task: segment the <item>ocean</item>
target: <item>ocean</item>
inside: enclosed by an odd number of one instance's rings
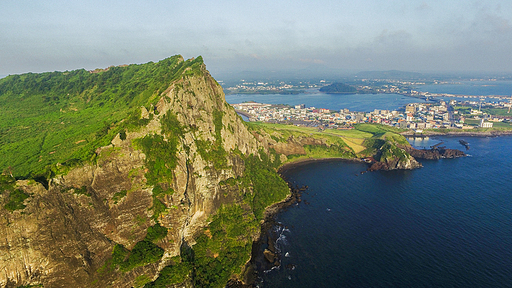
[[[410,171],[379,171],[360,174],[367,169],[366,164],[337,161],[309,163],[286,171],[285,178],[295,185],[309,187],[303,195],[302,202],[283,211],[276,216],[279,224],[274,228],[279,237],[276,243],[281,255],[281,266],[260,273],[259,287],[473,287],[512,287],[512,183],[510,179],[512,168],[512,137],[456,137],[440,136],[428,139],[409,139],[412,145],[419,148],[426,147],[442,142],[449,148],[465,150],[459,143],[460,138],[470,143],[469,157],[435,161],[421,160],[424,167]],[[226,100],[230,103],[253,101],[268,103],[304,104],[321,108],[338,109],[347,108],[358,111],[371,111],[375,109],[395,109],[417,99],[402,96],[382,95],[372,99],[373,95],[354,95],[351,101],[324,94],[308,100],[307,95],[227,95]],[[448,88],[444,93],[455,93]]]
[[[276,244],[282,256],[280,267],[262,273],[262,287],[512,287],[512,183],[509,179],[512,168],[512,136],[492,138],[467,137],[463,139],[470,143],[469,157],[434,161],[422,161],[423,168],[410,171],[380,171],[361,174],[367,167],[363,164],[333,161],[307,164],[289,170],[284,174],[287,180],[299,186],[308,185],[308,190],[303,195],[302,202],[278,214],[277,220],[281,225],[275,227],[280,235]],[[410,141],[416,147],[426,147],[443,141],[448,148],[465,149],[458,142],[459,138],[439,137],[434,139]]]

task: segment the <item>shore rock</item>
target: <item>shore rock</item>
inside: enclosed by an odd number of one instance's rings
[[[263,253],[266,260],[271,263],[274,263],[276,259],[276,254],[267,249],[265,249]]]
[[[412,147],[401,147],[404,149],[412,156],[418,159],[435,160],[446,158],[455,158],[468,156],[464,152],[456,149],[437,148],[429,149],[416,149]]]

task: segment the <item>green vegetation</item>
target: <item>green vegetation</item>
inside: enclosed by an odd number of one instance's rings
[[[255,217],[259,220],[263,219],[263,212],[266,207],[282,200],[289,194],[289,189],[286,183],[276,172],[277,167],[281,166],[281,162],[273,150],[273,155],[275,159],[273,162],[268,155],[261,151],[259,156],[248,156],[245,160],[245,164],[246,168],[244,176],[244,181],[248,181],[252,184],[253,190],[253,194],[247,193],[244,195],[246,200],[252,207]]]
[[[222,145],[223,140],[222,139],[221,133],[223,126],[222,117],[223,119],[223,112],[218,110],[214,110],[212,115],[215,128],[215,141],[213,144],[208,141],[202,140],[196,140],[196,145],[199,153],[203,159],[213,164],[214,169],[223,169],[227,168],[227,154]]]
[[[146,177],[149,185],[155,185],[161,182],[169,183],[172,179],[173,175],[173,170],[177,164],[177,158],[176,154],[177,150],[177,141],[167,140],[163,136],[154,134],[152,135],[148,135],[142,138],[134,140],[134,144],[146,154],[146,166],[148,170]]]
[[[4,193],[4,192],[13,191],[15,186],[16,180],[15,178],[7,174],[0,174],[0,195]]]
[[[397,147],[397,145],[409,146],[410,145],[403,135],[397,134],[403,130],[390,126],[375,124],[360,124],[354,125],[354,129],[348,130],[342,130],[328,129],[319,131],[318,129],[305,127],[299,127],[291,125],[254,123],[250,123],[250,128],[254,131],[271,135],[271,138],[277,141],[287,141],[290,137],[301,138],[307,137],[321,140],[325,144],[319,145],[302,145],[305,151],[303,155],[297,154],[288,156],[287,162],[291,162],[303,159],[334,158],[350,158],[374,156],[380,155],[377,160],[384,161],[396,156],[399,160],[404,160],[408,157],[408,153]]]
[[[170,286],[168,285],[178,284],[184,282],[190,274],[193,268],[192,264],[189,262],[181,261],[181,257],[173,257],[173,264],[165,267],[161,270],[158,278],[154,281],[145,285],[144,288],[165,288]]]
[[[87,187],[85,186],[83,186],[79,188],[75,188],[73,193],[77,195],[84,195],[89,197],[92,195],[87,191]]]
[[[144,240],[137,242],[131,251],[127,250],[122,244],[115,244],[112,254],[112,258],[110,266],[113,268],[119,267],[120,271],[127,272],[137,267],[142,266],[159,261],[164,254],[164,250],[155,244],[153,243],[164,238],[167,234],[167,229],[157,224],[148,228],[147,234]]]
[[[486,113],[490,115],[497,116],[506,116],[511,117],[512,115],[510,112],[509,114],[509,109],[507,108],[484,108],[483,107],[482,112]]]
[[[181,257],[173,257],[172,264],[164,268],[160,273],[159,277],[154,281],[146,284],[144,288],[163,287],[168,285],[183,283],[187,278],[191,278],[196,287],[224,287],[229,279],[234,274],[240,274],[243,266],[249,259],[251,254],[252,242],[251,234],[253,235],[259,230],[259,223],[248,206],[243,207],[239,205],[230,205],[221,207],[215,215],[211,217],[211,221],[209,225],[200,236],[196,239],[197,243],[192,248],[188,247],[183,247],[181,253]]]
[[[148,135],[143,138],[137,139],[134,141],[135,145],[141,149],[146,155],[146,166],[148,171],[145,175],[148,185],[153,185],[153,217],[155,220],[168,208],[162,203],[161,198],[166,194],[171,194],[173,191],[169,188],[164,189],[163,187],[168,187],[173,179],[173,171],[177,164],[177,151],[178,139],[176,135],[167,139],[160,135]]]
[[[334,83],[327,86],[320,88],[320,92],[336,94],[339,93],[352,94],[357,92],[357,90],[355,87],[341,83]]]
[[[12,192],[9,195],[7,202],[4,206],[5,209],[12,212],[16,210],[22,210],[27,206],[23,204],[24,200],[30,197],[30,195],[19,189],[17,189]]]
[[[134,285],[135,288],[145,287],[145,283],[146,284],[152,281],[151,280],[148,276],[143,274],[144,275],[140,275],[135,278]]]
[[[461,114],[470,114],[471,112],[472,107],[468,106],[452,106],[454,110],[455,111],[457,111]]]
[[[398,128],[391,126],[379,124],[357,124],[353,127],[357,130],[367,132],[373,134],[373,136],[380,136],[388,132],[398,133],[406,131],[406,130]]]
[[[387,161],[392,160],[396,157],[398,157],[399,161],[403,161],[407,160],[408,156],[409,156],[408,153],[399,148],[392,143],[390,142],[385,142],[380,148],[381,153],[379,159],[376,159],[382,162],[389,162]]]
[[[197,287],[224,287],[229,278],[234,274],[240,274],[243,266],[250,258],[252,245],[252,236],[259,230],[259,222],[263,217],[264,208],[285,198],[289,192],[286,182],[277,174],[276,169],[282,164],[273,150],[270,156],[260,150],[259,155],[242,156],[238,153],[244,160],[246,169],[243,177],[236,179],[231,178],[220,184],[225,185],[238,186],[239,191],[243,192],[243,204],[223,205],[211,219],[210,224],[196,240],[196,244],[191,248],[182,249],[181,257],[173,258],[173,263],[162,270],[158,279],[153,282],[148,283],[143,287],[166,287],[165,285],[181,283],[190,277]],[[145,240],[161,238],[167,231],[157,225],[152,228],[148,228],[148,233]],[[120,258],[124,259],[127,254],[120,253]]]
[[[158,240],[164,239],[167,235],[168,231],[166,227],[160,226],[158,223],[153,226],[148,227],[147,232],[146,238],[145,239],[154,243],[160,241]]]
[[[194,271],[194,281],[197,287],[224,287],[232,274],[237,274],[241,273],[241,267],[249,260],[251,252],[252,242],[251,236],[259,229],[259,223],[250,212],[237,205],[221,207],[216,215],[212,217],[212,221],[205,233],[200,236],[193,248],[191,260]]]
[[[140,118],[140,107],[145,106],[151,111],[160,94],[168,88],[171,82],[187,75],[201,75],[202,57],[193,60],[181,61],[181,56],[174,56],[155,63],[115,67],[91,72],[82,70],[36,74],[32,73],[9,76],[0,80],[0,154],[4,156],[0,160],[1,170],[11,166],[15,177],[34,177],[38,175],[49,177],[56,172],[55,163],[61,163],[70,166],[93,159],[95,148],[108,144],[117,133],[125,137],[127,131],[144,124],[149,120]]]
[[[127,195],[127,190],[123,190],[118,192],[117,192],[113,195],[112,199],[114,202],[114,204],[116,204]]]

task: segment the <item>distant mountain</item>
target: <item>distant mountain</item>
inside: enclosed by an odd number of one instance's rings
[[[333,84],[326,86],[322,87],[319,91],[321,92],[328,93],[336,94],[339,93],[347,93],[345,94],[352,93],[356,93],[357,91],[357,89],[355,87],[341,83],[333,83]]]
[[[389,70],[387,71],[365,71],[357,73],[355,76],[359,78],[384,79],[417,79],[426,77],[421,73],[393,70]]]

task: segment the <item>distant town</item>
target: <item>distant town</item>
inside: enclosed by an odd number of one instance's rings
[[[354,89],[356,91],[350,94],[396,94],[428,100],[435,99],[441,97],[451,97],[473,99],[477,99],[483,96],[478,95],[457,95],[445,93],[435,93],[418,91],[416,87],[428,84],[434,85],[453,84],[460,84],[460,82],[436,80],[431,80],[427,81],[417,80],[377,79],[363,79],[353,80],[343,82]],[[220,81],[226,94],[295,94],[321,90],[321,89],[337,82],[323,80],[311,81],[282,81],[278,80],[270,81],[246,80],[242,79],[235,83],[228,84]],[[496,99],[496,101],[506,101],[510,100],[510,95],[486,95],[485,97],[491,99]],[[496,79],[469,79],[466,81],[496,81]]]
[[[510,122],[512,117],[510,113],[511,105],[510,101],[503,101],[492,103],[485,103],[483,107],[481,102],[477,101],[438,101],[434,103],[411,103],[397,110],[382,110],[376,109],[372,112],[365,112],[349,111],[349,109],[335,110],[313,107],[307,107],[303,104],[293,106],[285,105],[275,105],[252,102],[241,103],[232,105],[238,113],[247,117],[249,121],[259,121],[273,123],[285,123],[303,126],[340,129],[351,129],[352,125],[359,123],[376,123],[414,130],[415,132],[420,133],[425,129],[438,129],[445,128],[469,130],[479,127],[483,128],[502,127],[511,127]]]

